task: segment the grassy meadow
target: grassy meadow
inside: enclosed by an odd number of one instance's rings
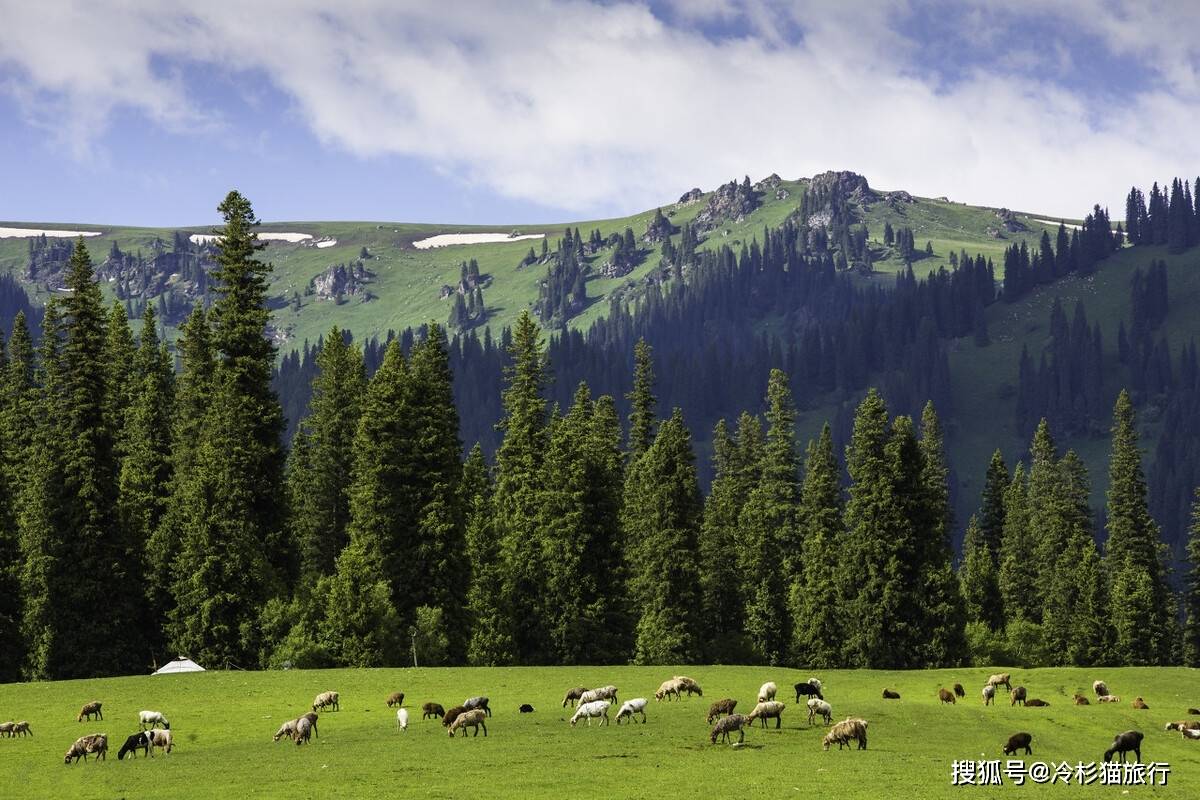
[[[990,669],[897,672],[831,671],[819,673],[836,720],[853,715],[869,720],[869,750],[821,751],[822,725],[808,726],[802,707],[794,706],[791,685],[811,674],[764,667],[627,667],[459,668],[197,673],[0,686],[0,719],[29,720],[34,738],[0,739],[0,797],[110,798],[119,797],[225,798],[508,797],[691,797],[701,793],[752,797],[933,798],[1020,792],[1050,796],[1072,795],[1190,797],[1200,790],[1200,744],[1162,729],[1200,703],[1197,671],[1180,668],[1010,670],[1014,683],[1052,704],[1047,708],[1010,707],[1002,688],[995,707],[984,707],[978,693]],[[1143,762],[1169,762],[1172,772],[1167,787],[1037,786],[988,788],[951,786],[951,762],[956,759],[1006,759],[1000,750],[1009,735],[1020,730],[1033,734],[1033,761],[1099,762],[1116,731],[1143,730]],[[570,686],[616,683],[622,698],[647,697],[672,674],[689,674],[703,686],[704,697],[648,704],[648,724],[569,727],[562,693]],[[705,715],[710,701],[729,696],[748,714],[760,683],[775,680],[786,708],[782,730],[753,728],[743,748],[709,744]],[[438,721],[421,719],[420,704],[431,699],[448,708],[475,693],[489,695],[494,716],[488,720],[488,736],[451,741]],[[137,712],[144,709],[161,710],[171,721],[176,747],[170,755],[119,761],[115,756],[126,736],[138,730]],[[321,714],[318,738],[308,747],[270,739],[281,722],[301,714],[324,689],[341,692],[341,711]],[[63,754],[76,736],[107,732],[110,749],[108,761],[63,765]],[[1123,698],[1121,705],[1072,706],[1072,693],[1087,693],[1097,677]],[[384,700],[391,691],[404,691],[411,724],[402,734]],[[937,689],[957,682],[967,687],[967,697],[951,707],[938,704]],[[75,722],[80,705],[96,698],[104,703],[104,722]],[[899,702],[880,699],[884,686],[901,692]],[[1151,710],[1135,711],[1129,701],[1141,694]],[[517,714],[520,703],[532,703],[535,714]]]

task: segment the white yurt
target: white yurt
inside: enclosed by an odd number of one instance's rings
[[[205,671],[204,668],[192,660],[184,656],[179,656],[154,672],[155,675]]]

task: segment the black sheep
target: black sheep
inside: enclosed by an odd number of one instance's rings
[[[1111,748],[1104,752],[1104,761],[1109,762],[1114,754],[1119,754],[1121,763],[1125,762],[1125,754],[1131,750],[1135,753],[1135,763],[1141,763],[1140,746],[1144,736],[1141,731],[1126,731],[1116,735]]]
[[[1023,749],[1027,755],[1032,755],[1031,744],[1032,735],[1028,733],[1023,732],[1012,735],[1003,749],[1004,755],[1015,755],[1018,750]]]
[[[802,696],[814,696],[819,699],[823,699],[823,695],[819,689],[808,682],[795,683],[794,687],[796,694],[796,702],[798,705]]]
[[[122,760],[128,753],[136,758],[136,750],[140,748],[144,754],[148,754],[149,742],[149,738],[146,732],[139,732],[128,737],[118,753],[118,760]]]
[[[531,704],[525,703],[527,704],[522,704],[519,708],[520,713],[534,713],[534,708]]]

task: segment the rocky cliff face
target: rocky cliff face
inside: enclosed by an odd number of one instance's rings
[[[365,267],[361,260],[348,264],[334,264],[312,279],[311,286],[317,297],[326,300],[355,295],[364,292],[373,275]]]
[[[736,223],[741,222],[761,204],[761,192],[754,190],[747,176],[743,182],[732,181],[719,187],[709,198],[708,202],[695,218],[693,225],[698,232],[706,232],[716,228],[726,221]]]

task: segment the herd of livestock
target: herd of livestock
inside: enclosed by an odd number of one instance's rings
[[[738,735],[736,746],[744,742],[746,729],[758,722],[764,729],[771,718],[780,729],[786,704],[777,700],[778,686],[769,680],[760,687],[754,707],[746,714],[737,713],[737,699],[723,698],[712,703],[706,717],[710,743],[729,742],[733,733]],[[609,685],[593,688],[579,686],[568,689],[563,698],[561,707],[574,709],[568,723],[574,728],[578,722],[610,724],[609,710],[617,705],[616,724],[647,722],[647,698],[639,697],[619,702],[617,686]],[[803,698],[810,727],[818,717],[829,730],[821,742],[824,750],[856,745],[859,750],[867,749],[868,721],[854,716],[833,724],[833,706],[824,698],[822,681],[812,678],[794,685],[797,706]],[[475,736],[488,734],[487,721],[492,715],[488,696],[474,696],[448,709],[433,701],[421,704],[422,719],[439,719],[451,739],[470,728]],[[140,730],[126,738],[117,758],[135,757],[138,750],[152,758],[156,749],[169,754],[173,748],[171,724],[161,712],[146,710],[139,712]],[[286,739],[302,746],[318,734],[319,712],[340,711],[340,693],[329,690],[316,696],[309,711],[280,725],[272,740]],[[1050,703],[1029,696],[1025,686],[1013,686],[1009,673],[992,674],[980,692],[985,706],[993,705],[1000,686],[1007,690],[1011,706],[1045,707]],[[70,764],[94,754],[99,761],[107,758],[108,735],[99,733],[79,737],[67,750],[63,763]],[[674,676],[662,683],[653,696],[658,702],[704,695],[699,683],[687,676]],[[1132,730],[1118,733],[1103,758],[1107,762],[1116,754],[1122,762],[1130,751],[1140,762],[1143,733]],[[409,714],[402,691],[387,696],[386,707],[396,709],[396,724],[401,732],[409,728]],[[1032,734],[1018,731],[1004,744],[1003,753],[1013,755],[1020,751],[1032,756]],[[1200,720],[1183,720],[1166,723],[1167,731],[1179,731],[1184,738],[1200,740]],[[0,737],[33,736],[28,721],[0,723]],[[104,719],[100,700],[84,704],[77,717],[78,722]],[[967,693],[957,682],[951,690],[940,687],[936,695],[941,704],[954,704]],[[1098,703],[1121,703],[1121,698],[1111,693],[1103,681],[1096,680],[1092,687]],[[886,687],[881,696],[886,700],[900,700],[900,693]],[[1090,705],[1088,697],[1075,693],[1073,705]],[[1134,709],[1149,709],[1141,696],[1130,702]],[[534,713],[533,705],[521,704],[520,713]],[[1200,709],[1188,708],[1189,715],[1200,716]]]

